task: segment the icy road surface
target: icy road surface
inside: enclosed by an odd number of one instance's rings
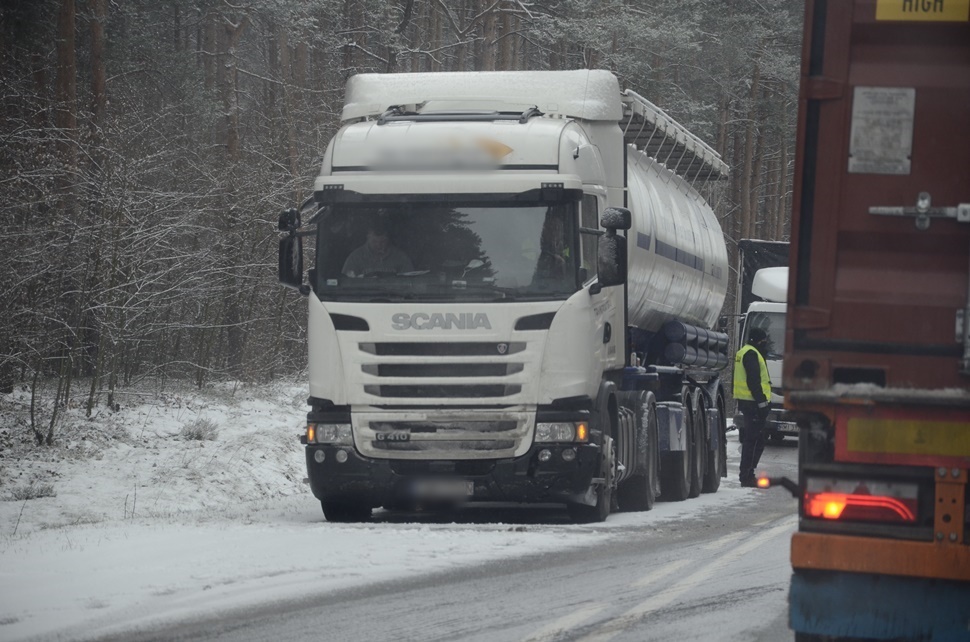
[[[784,633],[788,540],[795,527],[795,503],[782,492],[739,488],[736,432],[729,435],[729,476],[718,493],[679,503],[658,503],[652,512],[613,514],[604,525],[572,525],[559,507],[471,506],[448,516],[378,512],[367,524],[328,524],[303,484],[303,456],[297,440],[303,393],[298,386],[251,392],[134,404],[102,423],[80,443],[68,440],[61,450],[4,462],[3,487],[52,479],[56,496],[0,503],[0,640],[42,639],[165,638],[400,640],[539,640],[752,639]],[[796,452],[793,444],[767,448],[762,467],[773,474],[794,475]],[[194,442],[178,435],[181,427],[199,417],[209,417],[221,428],[215,441]]]

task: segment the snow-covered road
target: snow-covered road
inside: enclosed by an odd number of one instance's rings
[[[718,493],[679,503],[660,503],[650,512],[612,515],[604,525],[571,525],[556,517],[554,508],[518,508],[481,519],[442,523],[434,519],[402,520],[379,514],[368,524],[331,524],[324,521],[318,504],[302,485],[302,453],[296,439],[301,391],[279,388],[274,402],[252,398],[220,403],[194,398],[167,406],[133,407],[114,426],[126,436],[100,442],[95,453],[46,461],[18,461],[20,479],[48,470],[56,481],[54,497],[0,502],[0,639],[83,639],[135,630],[148,631],[226,611],[242,611],[357,587],[459,569],[494,561],[608,544],[639,531],[662,537],[685,521],[758,507],[762,491],[740,488],[734,479],[737,463],[736,436],[728,443],[731,475]],[[221,431],[216,441],[194,443],[179,437],[179,427],[199,417],[215,417]],[[791,474],[795,449],[780,449],[779,465]],[[551,511],[547,520],[535,511]],[[764,460],[771,467],[771,448]],[[5,486],[13,473],[7,468]]]

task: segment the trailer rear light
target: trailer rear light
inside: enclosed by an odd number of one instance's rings
[[[918,509],[918,488],[916,484],[885,482],[866,480],[840,480],[809,478],[806,484],[803,506],[804,516],[829,520],[881,522],[900,522],[913,523],[917,521]]]

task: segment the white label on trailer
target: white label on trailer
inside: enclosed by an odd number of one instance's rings
[[[848,169],[850,173],[889,174],[905,175],[910,173],[915,102],[915,89],[895,87],[854,87],[851,134]]]

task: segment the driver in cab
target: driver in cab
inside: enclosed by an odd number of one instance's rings
[[[414,271],[413,264],[405,253],[391,243],[387,223],[384,219],[376,218],[369,224],[365,243],[350,253],[343,266],[342,273],[351,277],[362,277],[383,274],[396,274]]]

